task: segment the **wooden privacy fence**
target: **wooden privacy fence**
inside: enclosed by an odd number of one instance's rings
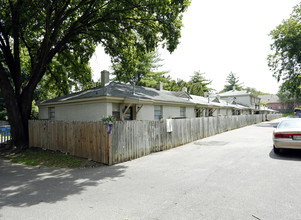
[[[56,151],[57,150],[70,153],[72,155],[90,159],[106,164],[112,164],[111,160],[111,135],[106,134],[106,129],[102,122],[57,121],[43,120],[30,120],[29,123],[29,145],[32,147],[40,147],[42,148]]]
[[[100,122],[78,122],[56,121],[38,120],[29,122],[29,142],[31,146],[54,150],[58,150],[69,153],[73,155],[92,159],[96,161],[110,165],[138,158],[154,152],[166,150],[203,138],[234,129],[268,120],[279,118],[282,115],[274,114],[272,116],[262,115],[249,115],[229,116],[209,117],[182,119],[165,120],[155,121],[124,121],[116,122],[113,127],[112,134],[107,134],[107,127]]]
[[[154,152],[166,150],[203,138],[227,131],[249,125],[262,122],[266,120],[266,115],[241,115],[237,116],[230,116],[208,117],[171,120],[169,123],[171,123],[172,131],[168,133],[167,126],[168,120],[152,121],[127,121],[119,122],[114,125],[112,137],[112,160],[114,164],[138,158]],[[274,117],[276,118],[282,117],[279,115]]]

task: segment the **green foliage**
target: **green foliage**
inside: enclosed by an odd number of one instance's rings
[[[155,52],[150,52],[148,53],[142,54],[138,57],[132,58],[131,63],[132,61],[131,67],[134,68],[129,68],[127,63],[126,65],[122,62],[114,63],[112,67],[114,71],[115,80],[125,82],[135,82],[137,85],[155,88],[158,81],[165,83],[169,81],[170,77],[164,75],[168,72],[164,71],[157,71],[158,68],[162,66],[159,62],[163,61],[159,58],[159,54]]]
[[[167,84],[164,88],[167,90],[172,91],[181,91],[185,86],[187,89],[187,82],[185,82],[185,81],[181,79],[176,79],[178,80],[172,80],[169,82]]]
[[[289,19],[283,20],[281,24],[276,27],[275,29],[270,32],[273,42],[271,46],[273,53],[268,56],[268,64],[270,68],[273,72],[273,76],[279,81],[283,81],[283,84],[281,86],[281,91],[286,93],[291,98],[297,97],[301,97],[301,92],[299,88],[301,84],[301,78],[299,77],[301,64],[301,22],[301,2],[298,5],[294,7],[293,11]]]
[[[94,51],[94,47],[82,53],[82,57],[76,57],[80,54],[73,54],[69,51],[65,51],[64,53],[54,57],[52,61],[49,65],[44,76],[37,86],[34,95],[35,100],[39,101],[53,98],[59,96],[67,95],[71,92],[89,89],[94,86],[92,78],[92,72],[90,67],[88,58],[92,55]],[[87,59],[83,59],[86,55]]]
[[[245,90],[250,93],[254,96],[256,96],[256,97],[260,95],[268,95],[268,93],[265,93],[260,91],[255,88],[249,87],[247,87],[242,90]]]
[[[15,143],[18,147],[27,145],[28,137],[28,122],[31,112],[32,101],[69,93],[72,90],[88,88],[93,85],[91,78],[91,71],[88,66],[88,62],[95,49],[96,45],[101,44],[105,50],[112,58],[113,63],[122,63],[128,74],[136,67],[136,59],[148,52],[154,51],[160,43],[171,52],[175,50],[179,42],[183,14],[190,4],[190,0],[179,0],[175,1],[165,0],[159,1],[139,0],[77,0],[71,1],[51,0],[20,0],[16,1],[0,1],[0,88],[2,92],[9,119],[12,125]]]
[[[265,107],[267,107],[267,102],[265,102],[261,101],[261,104]]]
[[[98,43],[103,45],[107,53],[111,55],[114,62],[126,63],[127,70],[126,74],[130,74],[130,69],[136,68],[135,60],[139,57],[144,55],[147,51],[153,51],[160,41],[170,52],[174,51],[179,42],[180,35],[182,15],[190,4],[189,0],[172,1],[166,0],[158,2],[145,0],[141,1],[132,0],[128,1],[80,0],[68,2],[56,0],[52,1],[40,0],[38,1],[15,1],[11,4],[7,1],[2,1],[0,5],[2,9],[0,14],[1,22],[1,40],[2,44],[0,56],[4,58],[9,55],[4,46],[9,48],[19,50],[19,53],[14,55],[19,59],[23,77],[22,83],[23,87],[27,85],[31,75],[37,68],[36,64],[43,60],[42,72],[39,78],[45,74],[41,87],[53,90],[56,95],[67,94],[71,88],[80,89],[85,88],[87,82],[91,82],[91,72],[87,64],[94,51],[95,47]],[[1,59],[1,64],[6,67],[9,75],[13,78],[12,65]],[[12,16],[13,12],[18,16],[16,22]],[[12,40],[6,42],[6,38]]]
[[[0,120],[7,121],[8,119],[7,115],[7,111],[4,107],[1,111],[0,109]]]
[[[282,117],[294,116],[294,113],[282,113]]]
[[[143,86],[147,87],[156,88],[158,82],[162,82],[163,84],[163,88],[167,88],[166,87],[172,78],[168,75],[169,76],[165,76],[166,72],[153,72],[148,74],[143,78],[141,79],[140,83],[137,84]]]
[[[297,103],[301,103],[301,98],[299,98],[293,97],[293,99],[290,95],[290,91],[286,91],[283,87],[282,89],[280,88],[279,92],[278,90],[277,96],[278,96],[281,103],[282,104],[286,104],[289,110],[290,109],[294,109],[295,104]]]
[[[220,92],[225,92],[233,90],[234,86],[235,88],[235,90],[239,91],[243,90],[242,83],[239,83],[239,77],[237,77],[233,72],[229,72],[231,73],[227,76],[226,81],[228,84],[225,85],[223,90]]]
[[[30,119],[34,120],[32,119],[38,119],[39,118],[38,115],[39,115],[38,106],[36,105],[36,101],[34,100],[32,104],[32,107]]]
[[[204,74],[205,73],[195,72],[191,79],[187,84],[187,91],[191,94],[193,95],[204,96],[204,93],[207,92],[214,90],[208,86],[213,82],[208,80],[203,76]]]
[[[206,79],[203,75],[205,74],[203,73],[201,73],[198,71],[193,73],[195,74],[192,76],[190,81],[186,82],[184,80],[180,79],[176,80],[178,81],[172,80],[167,83],[165,90],[166,89],[170,91],[182,91],[183,88],[186,87],[188,93],[194,95],[203,96],[205,92],[209,92],[213,90],[212,88],[208,87],[211,83],[211,81]]]
[[[111,115],[107,116],[103,116],[101,119],[104,126],[105,125],[107,124],[116,122],[117,119],[113,116]]]

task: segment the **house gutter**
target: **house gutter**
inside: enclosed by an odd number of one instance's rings
[[[182,105],[190,106],[194,106],[195,104],[196,103],[183,102],[165,101],[146,99],[132,98],[128,98],[108,96],[103,96],[105,97],[98,97],[88,98],[69,100],[64,100],[62,101],[38,103],[37,105],[38,107],[47,106],[63,105],[78,104],[82,104],[94,102],[112,102],[116,103],[133,104],[152,104],[163,105],[165,104],[177,106]]]

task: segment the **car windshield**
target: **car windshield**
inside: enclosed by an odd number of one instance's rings
[[[278,128],[301,128],[301,120],[285,120],[281,122],[280,123],[278,126]]]

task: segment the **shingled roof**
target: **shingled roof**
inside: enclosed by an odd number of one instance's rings
[[[199,105],[216,108],[223,108],[221,107],[240,109],[247,108],[237,104],[229,103],[220,99],[218,103],[213,100],[217,97],[211,98],[206,98],[201,96],[191,95],[184,91],[175,92],[163,90],[159,90],[151,88],[146,87],[138,86],[133,87],[132,85],[123,83],[112,82],[105,85],[82,91],[40,102],[38,105],[54,105],[68,103],[75,103],[90,100],[94,100],[106,98],[122,98],[126,99],[137,100],[140,102],[160,102],[177,104],[192,105]]]
[[[226,97],[239,96],[252,95],[246,91],[242,91],[232,90],[230,91],[228,91],[223,93],[217,94],[220,95],[222,97]]]
[[[280,103],[279,97],[277,95],[271,94],[267,94],[269,95],[259,95],[259,96],[263,102],[268,103]]]
[[[169,102],[191,104],[193,104],[188,95],[184,92],[174,92],[162,90],[157,90],[152,88],[137,86],[133,87],[132,85],[121,83],[112,82],[105,86],[96,87],[91,89],[78,92],[63,96],[48,100],[43,101],[38,104],[51,104],[49,103],[57,104],[67,102],[74,102],[79,101],[90,98],[107,97],[116,97],[136,99],[143,100],[149,100]]]

